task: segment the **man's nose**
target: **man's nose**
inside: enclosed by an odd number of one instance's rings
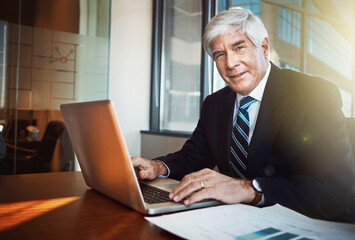
[[[232,52],[232,53],[227,54],[226,59],[226,68],[229,69],[233,68],[238,65],[240,64],[240,60],[238,55],[237,57],[237,54],[236,54]]]

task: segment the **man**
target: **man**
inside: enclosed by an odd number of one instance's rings
[[[178,187],[170,193],[170,198],[177,202],[183,200],[186,205],[205,199],[216,199],[226,204],[239,203],[266,206],[278,203],[312,217],[330,220],[351,221],[351,209],[354,205],[354,194],[352,190],[355,172],[354,163],[344,117],[341,108],[342,103],[338,89],[333,84],[321,79],[289,70],[281,70],[269,61],[270,46],[266,30],[260,19],[247,10],[238,8],[226,11],[214,17],[206,27],[203,39],[205,49],[215,62],[220,74],[228,86],[207,97],[203,104],[198,124],[191,137],[178,152],[152,160],[136,157],[132,158],[133,164],[138,170],[138,176],[142,179],[153,179],[160,175],[182,180]],[[211,170],[218,165],[219,172]]]

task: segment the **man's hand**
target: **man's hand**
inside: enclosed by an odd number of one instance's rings
[[[136,169],[137,175],[140,179],[144,179],[151,180],[155,179],[157,176],[161,175],[166,176],[168,172],[164,164],[159,161],[157,161],[146,159],[139,157],[132,157],[131,161],[132,160],[134,168]]]
[[[253,200],[256,194],[251,185],[250,181],[248,180],[235,179],[224,175],[212,170],[208,169],[204,169],[202,170],[185,176],[180,183],[177,188],[172,191],[169,196],[173,201],[178,202],[185,198],[184,203],[186,205],[190,205],[196,202],[206,199],[215,199],[227,204],[240,203],[251,203]]]

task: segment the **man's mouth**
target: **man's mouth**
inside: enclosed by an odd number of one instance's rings
[[[238,78],[245,74],[245,72],[241,72],[243,73],[240,73],[236,75],[231,75],[230,78]]]

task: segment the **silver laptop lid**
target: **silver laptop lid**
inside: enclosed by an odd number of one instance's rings
[[[147,212],[146,211],[142,196],[126,145],[121,133],[111,101],[107,100],[99,101],[65,104],[61,105],[61,109],[65,124],[68,130],[69,136],[72,142],[73,148],[77,156],[84,178],[88,186],[110,197],[143,213]]]

